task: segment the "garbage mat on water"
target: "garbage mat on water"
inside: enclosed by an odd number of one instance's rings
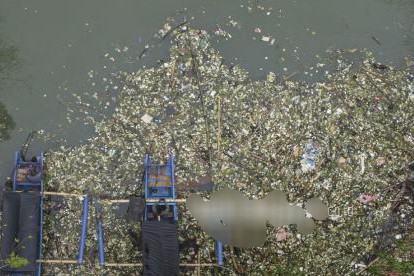
[[[323,83],[306,84],[295,81],[280,81],[272,74],[260,81],[252,81],[247,71],[237,65],[229,65],[209,43],[210,35],[204,31],[189,29],[184,32],[172,32],[170,54],[161,66],[122,74],[122,87],[113,116],[99,124],[95,136],[82,145],[51,150],[46,157],[48,179],[45,188],[50,190],[74,193],[87,189],[96,194],[108,193],[113,198],[128,198],[142,187],[143,158],[147,152],[163,155],[169,146],[176,154],[176,192],[178,198],[187,198],[193,189],[207,198],[210,190],[219,190],[225,187],[241,191],[250,199],[260,199],[276,188],[282,190],[292,204],[303,204],[312,196],[319,197],[325,203],[343,213],[343,208],[352,208],[354,215],[341,215],[315,225],[315,235],[298,235],[295,226],[285,225],[286,239],[277,242],[277,229],[269,229],[265,247],[233,251],[241,276],[248,275],[257,276],[274,273],[275,266],[286,269],[293,275],[351,275],[355,270],[353,264],[363,262],[363,256],[371,252],[378,237],[375,232],[385,220],[394,193],[384,192],[391,185],[396,184],[403,168],[412,161],[413,135],[410,131],[414,115],[412,91],[413,83],[407,79],[408,70],[391,68],[384,73],[371,66],[373,59],[368,53],[365,60],[354,69],[338,52],[333,63],[340,62]],[[52,215],[60,224],[49,223],[45,230],[44,250],[46,258],[72,259],[71,252],[77,252],[80,212],[78,198],[67,198],[68,207]],[[140,223],[125,223],[125,218],[117,218],[112,205],[103,205],[106,258],[112,262],[136,262],[143,257],[131,240],[130,227],[136,234],[141,232]],[[179,204],[178,240],[180,244],[192,243],[198,246],[181,246],[178,260],[183,263],[196,263],[199,251],[201,262],[214,262],[214,242],[200,228],[184,205]],[[45,275],[80,275],[90,273],[90,267],[45,266]],[[110,275],[138,275],[140,268],[113,268]],[[413,211],[406,200],[398,208],[398,217],[409,217]],[[368,195],[378,195],[381,200],[364,204],[357,199],[361,193]],[[154,117],[155,123],[140,120],[143,113]],[[194,275],[194,269],[181,270],[182,275]],[[360,152],[366,153],[361,174]],[[171,115],[160,116],[168,108],[173,108]],[[386,162],[378,166],[377,157],[384,157]],[[225,263],[226,269],[234,269],[232,261]],[[233,254],[227,246],[224,250],[225,257]],[[379,87],[384,96],[376,101]],[[346,150],[344,145],[352,145],[355,150]],[[289,145],[296,145],[293,156]],[[108,155],[109,148],[115,150],[116,154]],[[299,166],[299,172],[306,171],[300,177],[296,173]],[[134,221],[140,215],[132,212]],[[361,239],[361,228],[367,234]],[[370,219],[366,219],[365,213],[371,213]],[[400,228],[398,234],[404,235]]]

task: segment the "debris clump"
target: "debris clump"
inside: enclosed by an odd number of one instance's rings
[[[47,171],[46,190],[81,194],[85,189],[95,195],[124,199],[141,194],[145,152],[163,159],[171,152],[176,155],[176,183],[180,198],[187,198],[194,189],[208,199],[213,183],[216,190],[226,187],[243,192],[249,199],[261,199],[274,189],[282,189],[290,203],[305,206],[307,198],[318,197],[330,208],[329,219],[316,224],[312,235],[299,235],[295,225],[287,225],[281,228],[267,227],[267,240],[263,247],[239,250],[224,246],[225,267],[239,275],[262,275],[276,271],[289,271],[293,274],[320,275],[347,275],[360,270],[359,264],[367,265],[372,256],[367,258],[381,236],[381,227],[391,214],[390,208],[395,190],[386,188],[404,180],[407,164],[414,159],[413,117],[414,113],[414,86],[411,68],[399,69],[388,67],[386,71],[377,68],[371,55],[367,52],[365,60],[357,68],[338,59],[336,68],[323,83],[307,84],[295,81],[281,81],[272,72],[262,81],[251,81],[248,72],[238,66],[228,66],[218,52],[211,47],[209,34],[202,30],[194,30],[184,26],[171,32],[171,46],[169,59],[152,68],[122,74],[123,87],[117,100],[118,105],[111,118],[96,124],[96,135],[85,144],[72,148],[64,147],[49,152],[46,159]],[[80,199],[64,199],[65,208],[46,216],[44,247],[45,259],[76,259],[80,222]],[[140,226],[114,216],[114,205],[108,204],[102,207],[107,262],[140,263]],[[213,239],[205,235],[183,203],[179,209],[180,262],[196,264],[198,253],[204,263],[215,262]],[[414,224],[412,198],[399,205],[396,232],[402,233]],[[56,266],[44,265],[45,274],[65,275],[79,272],[77,266]],[[87,244],[91,265],[82,267],[91,273],[97,253],[96,239]],[[111,274],[128,275],[139,275],[140,267],[111,269]],[[201,191],[192,186],[202,182],[200,178],[208,179],[209,191]],[[203,275],[211,275],[215,268],[203,268]],[[193,270],[183,268],[182,275],[192,275]],[[354,215],[343,214],[350,207]],[[93,222],[88,231],[94,233]]]

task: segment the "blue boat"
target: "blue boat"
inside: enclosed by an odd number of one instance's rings
[[[145,205],[144,217],[142,227],[143,276],[155,276],[159,275],[168,276],[179,276],[179,260],[178,229],[177,225],[178,217],[178,207],[176,202],[175,185],[175,177],[174,156],[170,156],[166,163],[153,163],[148,153],[145,157],[144,189]],[[223,265],[223,259],[222,244],[216,241],[216,256],[219,265]]]
[[[41,263],[37,261],[42,258],[43,218],[43,171],[44,167],[43,162],[43,153],[41,153],[30,161],[25,161],[22,157],[21,152],[16,152],[15,157],[12,191],[4,191],[3,198],[3,220],[2,231],[3,237],[1,241],[1,259],[6,261],[6,265],[1,267],[0,272],[3,275],[33,275],[40,276],[42,268]],[[13,265],[13,260],[20,260],[20,265]]]

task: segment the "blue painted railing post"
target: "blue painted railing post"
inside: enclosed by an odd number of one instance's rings
[[[98,200],[96,199],[95,198],[94,203],[96,216],[97,224],[97,231],[99,260],[99,264],[102,268],[103,267],[105,263],[104,256],[104,244],[103,231],[102,220],[102,216]]]
[[[217,241],[216,242],[216,255],[218,263],[218,265],[222,266],[223,264],[223,244],[221,242]]]
[[[149,181],[149,173],[148,173],[151,169],[151,163],[149,154],[146,154],[145,157],[145,175],[144,179],[145,199],[147,199],[149,192],[149,187],[148,189]]]
[[[170,171],[172,186],[172,195],[175,199],[175,181],[174,177],[175,173],[174,162],[174,157],[172,154],[169,159],[169,166],[171,171]]]
[[[80,243],[78,257],[78,264],[82,264],[83,262],[83,258],[85,249],[85,245],[87,230],[88,219],[89,199],[88,195],[86,195],[84,196],[83,205],[82,222],[80,238]]]
[[[15,162],[14,165],[13,182],[13,191],[16,191],[17,187],[17,173],[18,173],[17,169],[17,165],[19,161],[19,158],[20,152],[15,151],[17,152],[15,152],[14,161]]]
[[[38,258],[41,259],[43,258],[42,253],[43,233],[43,197],[44,187],[43,176],[40,180],[40,210],[39,229],[39,237],[38,254]],[[41,276],[42,268],[42,263],[38,263],[37,269],[36,276]],[[43,171],[43,164],[44,166],[43,157],[43,152],[41,152],[38,159],[42,169]]]

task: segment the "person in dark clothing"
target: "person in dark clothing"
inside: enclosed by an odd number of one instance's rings
[[[29,182],[34,183],[40,182],[42,174],[42,172],[39,166],[37,165],[33,165],[35,166],[31,167],[26,177]]]
[[[167,205],[163,204],[162,204],[157,203],[152,206],[152,211],[154,215],[154,217],[158,219],[158,221],[161,221],[161,218],[165,217],[169,212],[169,208],[168,210]]]

